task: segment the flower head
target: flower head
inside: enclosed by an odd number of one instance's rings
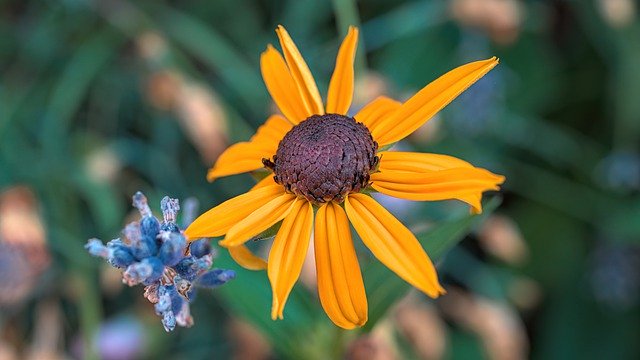
[[[185,237],[176,222],[177,215],[180,208],[178,200],[167,197],[163,198],[161,205],[164,220],[161,224],[152,213],[143,194],[139,192],[133,196],[133,203],[142,216],[139,221],[128,224],[123,231],[125,238],[111,240],[105,245],[99,239],[90,239],[85,247],[91,255],[104,258],[114,267],[123,269],[123,282],[130,286],[141,284],[146,285],[144,295],[155,307],[156,312],[161,318],[166,331],[172,331],[176,325],[189,327],[193,324],[189,304],[194,297],[196,288],[211,288],[219,286],[234,278],[235,274],[232,270],[210,269],[213,261],[212,250],[207,240],[192,241],[188,246]]]
[[[270,45],[261,57],[261,70],[267,89],[283,115],[272,115],[250,140],[233,145],[222,154],[208,174],[208,179],[264,169],[273,172],[248,192],[224,202],[200,216],[184,232],[188,238],[225,236],[221,243],[239,264],[250,269],[267,269],[273,292],[272,319],[282,318],[286,300],[299,275],[312,234],[314,238],[319,298],[326,312],[334,323],[344,328],[362,326],[367,320],[367,300],[349,226],[350,222],[364,243],[376,257],[399,276],[433,298],[444,293],[433,264],[412,233],[367,193],[376,191],[399,198],[419,201],[457,199],[470,204],[474,212],[481,212],[481,192],[498,189],[504,178],[459,159],[444,155],[386,151],[390,146],[412,133],[498,63],[496,58],[475,62],[456,68],[428,85],[404,103],[380,96],[353,116],[347,114],[353,97],[354,79],[353,65],[359,30],[351,27],[339,50],[325,105],[322,101],[314,79],[302,56],[284,28],[280,26],[276,30],[284,56]],[[244,243],[281,221],[267,262],[251,253]]]

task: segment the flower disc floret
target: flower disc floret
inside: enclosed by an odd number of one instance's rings
[[[286,190],[317,204],[333,201],[342,202],[348,193],[357,192],[368,185],[371,172],[375,169],[378,159],[375,155],[378,147],[366,126],[347,116],[335,114],[314,115],[292,128],[280,142],[273,162],[265,159],[265,165],[273,170],[275,174],[274,180],[284,186]]]

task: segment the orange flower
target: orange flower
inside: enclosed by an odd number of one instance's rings
[[[319,298],[327,314],[336,325],[347,329],[364,325],[367,320],[367,301],[361,274],[349,227],[350,221],[364,243],[378,259],[407,282],[434,298],[444,293],[432,263],[414,235],[366,192],[374,191],[409,200],[434,200],[457,199],[468,203],[474,212],[481,212],[481,192],[498,189],[504,178],[459,159],[444,155],[385,151],[388,147],[412,133],[498,63],[496,58],[471,63],[454,69],[428,85],[403,104],[386,97],[380,97],[366,106],[352,118],[346,115],[353,97],[354,77],[353,64],[359,31],[352,26],[339,50],[335,68],[330,84],[325,108],[312,74],[286,30],[280,25],[277,31],[284,57],[270,45],[261,57],[261,71],[268,90],[283,115],[272,115],[250,140],[233,145],[222,154],[208,174],[210,182],[220,177],[268,168],[275,176],[267,176],[248,192],[224,202],[200,216],[184,233],[191,239],[226,235],[220,243],[240,265],[252,270],[267,269],[273,293],[272,319],[282,318],[286,300],[299,276],[312,234],[314,238]],[[267,262],[251,253],[244,243],[279,222],[281,226],[277,233]]]

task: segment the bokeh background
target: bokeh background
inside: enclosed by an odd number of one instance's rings
[[[0,0],[0,359],[209,359],[347,358],[352,359],[513,359],[530,358],[637,359],[640,355],[640,12],[635,0],[381,0],[287,1],[223,0],[99,0],[19,1]],[[238,279],[222,288],[200,294],[192,306],[196,326],[166,334],[151,305],[142,298],[142,287],[124,287],[119,272],[85,253],[83,246],[89,237],[116,238],[126,223],[134,219],[130,196],[139,189],[145,192],[157,214],[161,197],[197,198],[205,209],[248,189],[255,181],[245,174],[207,184],[205,171],[228,144],[247,139],[274,108],[259,74],[259,55],[269,43],[277,43],[275,25],[286,25],[325,92],[340,42],[350,24],[361,26],[354,110],[382,93],[403,100],[444,72],[469,61],[498,56],[501,64],[411,137],[397,146],[403,149],[451,154],[508,177],[501,194],[490,194],[484,215],[470,218],[465,207],[453,202],[423,204],[378,198],[416,232],[438,264],[440,275],[449,294],[435,301],[408,288],[362,253],[372,318],[365,330],[348,332],[335,328],[318,307],[312,266],[305,269],[280,323],[269,320],[270,293],[264,274],[241,271],[222,250],[215,265],[238,270]],[[441,239],[446,246],[434,250],[432,239]]]

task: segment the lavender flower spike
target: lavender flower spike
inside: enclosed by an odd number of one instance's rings
[[[208,239],[204,239],[188,244],[182,230],[176,222],[180,206],[178,200],[166,197],[162,201],[161,206],[164,220],[161,224],[148,207],[147,199],[140,191],[133,196],[133,205],[140,211],[141,219],[127,225],[123,231],[125,238],[111,240],[106,246],[98,239],[90,239],[85,247],[91,255],[106,259],[110,265],[123,270],[123,282],[131,286],[139,284],[145,285],[144,297],[155,306],[155,310],[167,332],[173,331],[176,326],[189,327],[193,325],[193,318],[190,311],[190,304],[196,296],[196,287],[210,288],[219,286],[234,278],[235,274],[232,270],[216,269],[211,270],[214,254]],[[185,227],[194,217],[187,215]],[[184,206],[193,210],[195,204]]]

